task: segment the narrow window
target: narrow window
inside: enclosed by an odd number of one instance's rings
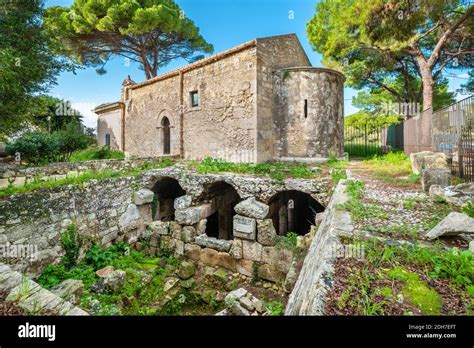
[[[306,98],[304,101],[304,117],[307,118],[308,114],[308,103]]]
[[[105,146],[110,147],[111,137],[110,139],[110,135],[111,134],[107,133],[105,135]]]
[[[162,120],[161,125],[163,129],[163,154],[170,154],[170,122],[168,118],[166,117],[165,116]]]
[[[199,106],[199,96],[198,91],[194,91],[190,92],[191,105],[192,107],[196,107]]]

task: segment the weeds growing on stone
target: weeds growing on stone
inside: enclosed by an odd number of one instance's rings
[[[309,165],[305,163],[293,163],[271,162],[254,164],[252,163],[233,163],[218,159],[208,157],[199,163],[191,164],[196,167],[196,172],[203,174],[213,173],[230,172],[245,174],[266,175],[277,180],[282,180],[289,177],[302,178],[312,178],[321,170],[309,168]]]
[[[85,171],[76,176],[69,176],[64,179],[55,180],[53,179],[45,180],[35,179],[21,187],[11,185],[4,189],[0,190],[0,197],[9,196],[15,194],[25,193],[41,189],[50,189],[67,185],[80,186],[86,182],[94,179],[97,180],[133,176],[137,176],[145,170],[156,169],[170,166],[174,163],[168,159],[165,159],[158,163],[144,162],[142,165],[132,169],[122,170],[115,170],[107,169],[99,171]]]
[[[91,160],[112,159],[124,159],[125,157],[124,153],[120,151],[113,150],[106,146],[102,147],[93,146],[95,147],[90,147],[86,149],[77,151],[72,154],[69,160],[71,162],[75,162]]]
[[[273,301],[269,303],[266,306],[271,316],[280,316],[284,314],[284,304],[279,301]]]

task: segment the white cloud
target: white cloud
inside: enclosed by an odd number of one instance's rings
[[[97,126],[97,116],[92,110],[99,104],[87,102],[71,102],[71,107],[76,110],[80,112],[80,113],[83,117],[83,122],[87,127],[91,127],[95,129]]]

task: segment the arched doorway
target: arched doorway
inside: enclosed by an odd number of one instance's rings
[[[184,191],[177,180],[173,178],[167,177],[163,177],[158,180],[153,187],[152,190],[155,193],[153,202],[152,203],[152,210],[153,220],[167,221],[171,221],[175,219],[174,200],[178,197],[185,195],[186,192]]]
[[[320,212],[324,212],[324,207],[308,194],[300,191],[292,190],[287,191],[283,191],[276,194],[270,199],[269,204],[270,208],[269,213],[269,217],[271,217],[275,228],[279,235],[285,235],[289,232],[294,232],[300,235],[304,235],[310,231],[311,225],[315,225],[315,215]]]
[[[207,218],[206,228],[205,232],[207,236],[227,240],[233,239],[233,218],[235,205],[241,200],[239,195],[233,186],[223,181],[218,181],[208,186],[203,194],[204,200],[212,204],[212,207],[215,212]]]
[[[170,154],[170,147],[171,149],[170,142],[170,122],[168,118],[164,116],[161,122],[161,126],[163,130],[163,154]]]

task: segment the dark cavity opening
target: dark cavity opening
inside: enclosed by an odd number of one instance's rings
[[[308,194],[300,191],[292,190],[289,191],[283,191],[278,193],[271,198],[269,204],[270,208],[269,212],[269,216],[272,220],[275,228],[279,235],[285,235],[290,232],[294,232],[299,235],[303,235],[307,234],[315,223],[315,214],[324,211],[324,207]]]
[[[233,239],[233,218],[235,205],[241,200],[236,190],[228,183],[222,181],[211,184],[207,187],[203,195],[204,199],[203,200],[211,204],[213,213],[207,218],[206,231],[205,230],[207,236],[227,240]]]
[[[174,220],[175,209],[174,208],[174,200],[178,197],[185,195],[185,192],[182,188],[177,180],[169,177],[165,177],[159,179],[155,184],[151,190],[155,193],[154,198],[152,204],[152,208],[153,220],[170,221]]]
[[[163,131],[163,154],[170,154],[170,122],[168,118],[166,117],[165,116],[162,120],[161,124]]]

